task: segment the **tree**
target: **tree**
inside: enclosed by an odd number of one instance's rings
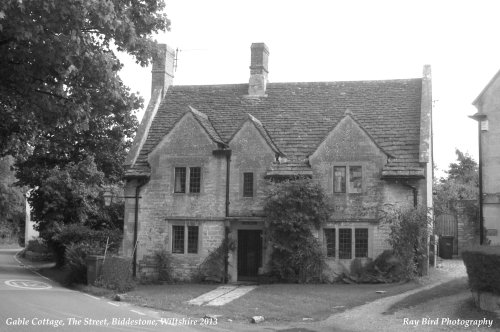
[[[128,52],[142,65],[147,65],[156,54],[156,44],[151,34],[169,29],[170,23],[163,11],[164,0],[96,0],[92,1],[70,0],[4,0],[0,4],[0,156],[10,154],[16,157],[18,184],[33,188],[29,199],[41,231],[57,229],[58,225],[70,223],[86,223],[98,228],[117,216],[115,211],[108,210],[100,204],[99,192],[104,185],[116,184],[122,178],[124,158],[137,124],[134,111],[142,107],[142,99],[130,92],[117,74],[122,66],[113,50]]]
[[[155,43],[151,37],[152,33],[168,29],[171,23],[161,11],[164,7],[163,0],[110,0],[83,1],[79,0],[3,0],[0,6],[0,155],[11,154],[15,156],[26,150],[27,145],[37,146],[39,137],[52,139],[54,135],[89,132],[91,119],[97,115],[101,118],[119,124],[130,116],[130,111],[140,106],[140,101],[125,88],[117,74],[121,66],[113,51],[113,45],[120,51],[125,51],[133,55],[141,65],[146,65],[155,53]]]
[[[319,184],[310,179],[302,178],[278,183],[274,183],[268,192],[265,203],[264,210],[267,222],[266,232],[273,249],[271,260],[271,269],[285,280],[303,283],[320,279],[324,263],[324,259],[320,243],[312,233],[312,229],[319,229],[320,225],[328,220],[330,209],[328,205],[326,195]]]
[[[450,209],[450,202],[456,200],[474,200],[478,199],[479,191],[478,187],[479,187],[478,164],[469,154],[462,152],[456,148],[457,162],[450,164],[445,178],[441,178],[438,182],[434,184],[434,189],[435,193],[434,200],[434,209],[436,214],[447,213]]]

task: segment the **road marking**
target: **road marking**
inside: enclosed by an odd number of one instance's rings
[[[31,280],[8,280],[4,282],[4,283],[9,286],[19,288],[35,290],[39,290],[48,289],[52,288],[52,286],[43,282],[39,281]]]
[[[88,294],[83,293],[85,294],[82,295],[84,295],[91,298],[98,300],[99,300],[99,298]]]
[[[147,314],[134,310],[130,310],[130,311],[143,316]]]
[[[108,304],[118,307],[119,305],[112,302],[107,302]]]

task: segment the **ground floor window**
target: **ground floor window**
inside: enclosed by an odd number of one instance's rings
[[[172,225],[171,239],[172,247],[172,253],[181,254],[187,253],[191,253],[195,254],[198,253],[199,241],[199,226],[185,225]]]
[[[365,227],[332,227],[323,229],[324,237],[324,244],[327,257],[339,259],[347,259],[369,257],[369,228]]]

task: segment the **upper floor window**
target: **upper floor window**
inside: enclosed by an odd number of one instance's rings
[[[346,191],[346,166],[335,166],[334,169],[334,192],[337,193],[345,193]]]
[[[184,167],[176,167],[175,169],[174,192],[177,193],[185,193],[186,191],[186,168]]]
[[[192,193],[200,193],[201,183],[201,167],[190,167],[190,177],[189,192]]]
[[[254,173],[249,172],[245,172],[244,174],[243,172],[243,196],[246,197],[253,197],[254,195]]]
[[[188,167],[190,168],[182,167],[175,167],[174,176],[174,193],[186,193],[186,189],[188,188],[190,193],[201,193],[201,167]],[[187,185],[187,180],[189,177],[189,182]],[[189,176],[187,173],[189,170]]]
[[[334,193],[362,193],[363,185],[362,166],[334,166]]]

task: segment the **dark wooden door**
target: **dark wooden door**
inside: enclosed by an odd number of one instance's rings
[[[436,217],[436,231],[437,235],[444,236],[454,236],[453,243],[453,254],[456,255],[458,254],[458,222],[454,215],[448,214],[443,214]]]
[[[259,268],[262,264],[262,230],[238,230],[238,280],[252,280],[257,278]]]

